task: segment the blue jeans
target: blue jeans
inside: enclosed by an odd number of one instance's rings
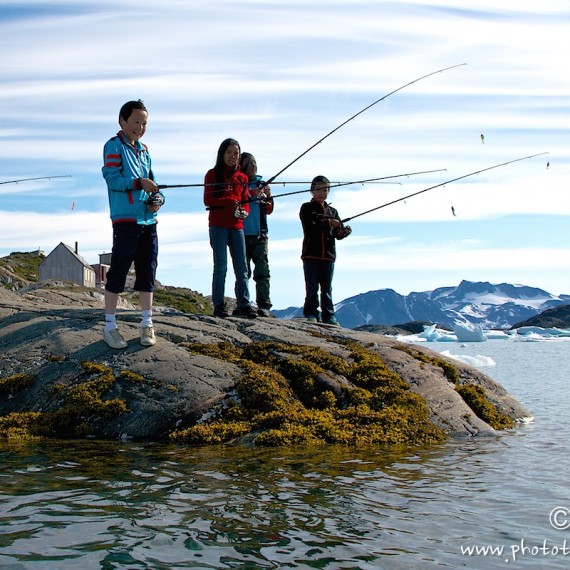
[[[243,230],[227,229],[222,227],[212,226],[209,230],[210,242],[213,252],[213,263],[214,261],[212,288],[212,302],[215,307],[224,303],[225,289],[225,281],[227,270],[227,253],[229,248],[236,280],[234,289],[237,302],[237,309],[250,305],[249,295],[245,243]]]
[[[318,318],[319,314],[319,300],[318,293],[320,287],[320,303],[323,322],[327,322],[334,314],[334,306],[332,298],[332,280],[334,272],[334,262],[325,260],[307,259],[303,261],[303,265],[305,280],[306,296],[303,311],[305,317],[314,316]]]

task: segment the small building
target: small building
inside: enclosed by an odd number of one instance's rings
[[[97,276],[97,287],[105,287],[107,271],[110,270],[112,254],[111,252],[104,252],[99,254],[99,264],[92,266],[96,272]],[[136,278],[135,270],[133,261],[130,267],[125,284],[125,289],[133,289]]]
[[[76,241],[74,249],[61,242],[43,261],[39,267],[38,281],[55,280],[70,282],[92,288],[96,288],[96,274],[91,266],[78,252],[78,245]]]
[[[96,274],[96,288],[104,288],[106,282],[107,276],[107,272],[110,268],[111,262],[111,258],[112,254],[103,252],[99,254],[99,263],[91,265],[94,270]]]
[[[111,252],[104,252],[99,254],[99,264],[104,265],[106,265],[110,267],[112,254]]]
[[[100,264],[95,264],[91,265],[91,266],[95,273],[96,277],[96,288],[103,288],[106,282],[107,275],[107,271],[110,269],[110,265],[104,264],[98,263]]]

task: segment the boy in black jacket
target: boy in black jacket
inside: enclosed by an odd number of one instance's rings
[[[313,179],[311,186],[312,200],[303,204],[300,210],[300,217],[304,234],[301,257],[303,264],[306,294],[303,311],[305,316],[309,322],[319,322],[319,286],[320,288],[320,303],[322,314],[322,322],[331,325],[340,326],[334,314],[334,306],[332,298],[332,281],[336,256],[335,240],[347,237],[351,232],[351,228],[342,224],[337,210],[326,203],[330,188],[330,182],[325,176],[318,176]]]

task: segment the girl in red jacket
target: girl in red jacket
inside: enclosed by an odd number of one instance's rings
[[[204,185],[204,203],[209,211],[209,232],[210,242],[213,252],[213,263],[212,300],[214,307],[214,316],[223,317],[229,316],[225,301],[225,281],[227,270],[227,253],[229,248],[235,275],[235,292],[237,306],[232,315],[254,318],[258,315],[250,303],[243,222],[249,211],[248,177],[240,171],[239,164],[241,151],[239,143],[235,139],[228,138],[222,142],[218,150],[215,167],[206,173]]]

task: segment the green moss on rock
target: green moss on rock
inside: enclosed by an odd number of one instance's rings
[[[9,397],[19,392],[28,388],[34,384],[36,380],[34,376],[27,374],[21,373],[2,378],[0,378],[0,395],[4,395]]]
[[[89,362],[83,362],[82,367],[89,378],[73,387],[66,392],[62,388],[61,384],[54,385],[53,394],[62,394],[63,400],[62,405],[54,412],[19,414],[10,414],[0,419],[0,437],[13,437],[16,432],[20,438],[51,437],[84,437],[97,431],[96,424],[101,421],[127,412],[126,403],[120,399],[104,400],[103,396],[113,385],[116,380],[110,368],[100,364]],[[19,380],[25,384],[33,381],[33,377]]]
[[[178,310],[184,313],[195,314],[211,314],[211,303],[202,295],[196,292],[186,288],[170,287],[158,288],[154,291],[154,301],[156,305],[168,306]]]
[[[409,387],[399,376],[388,368],[379,356],[356,343],[348,341],[343,343],[348,353],[346,359],[318,348],[267,341],[251,343],[243,347],[221,343],[217,345],[192,345],[188,349],[217,358],[234,361],[241,369],[243,374],[236,380],[235,394],[228,395],[228,403],[216,417],[187,429],[174,432],[170,438],[175,441],[196,444],[229,442],[244,436],[258,445],[324,444],[333,443],[356,445],[370,445],[420,444],[442,442],[446,436],[445,432],[429,421],[427,406],[424,399],[410,392]]]
[[[499,430],[510,428],[514,426],[514,422],[512,418],[498,411],[491,401],[489,400],[483,387],[473,384],[467,384],[461,385],[459,372],[456,366],[440,358],[427,355],[421,352],[406,346],[397,348],[406,352],[422,362],[430,363],[441,368],[446,378],[455,385],[455,389],[476,416],[484,421],[493,428]]]
[[[494,405],[487,398],[486,393],[483,387],[472,384],[467,384],[462,386],[458,386],[456,390],[477,416],[495,429],[500,430],[514,427],[514,421],[508,416],[498,411]]]
[[[122,379],[127,380],[134,383],[138,383],[143,382],[145,381],[144,377],[131,371],[127,370],[124,370],[120,371],[119,376]]]
[[[18,413],[11,413],[5,416],[0,417],[0,437],[9,440],[35,440],[42,439],[38,436],[32,435],[31,429],[36,423],[41,415],[39,412],[22,412]]]

